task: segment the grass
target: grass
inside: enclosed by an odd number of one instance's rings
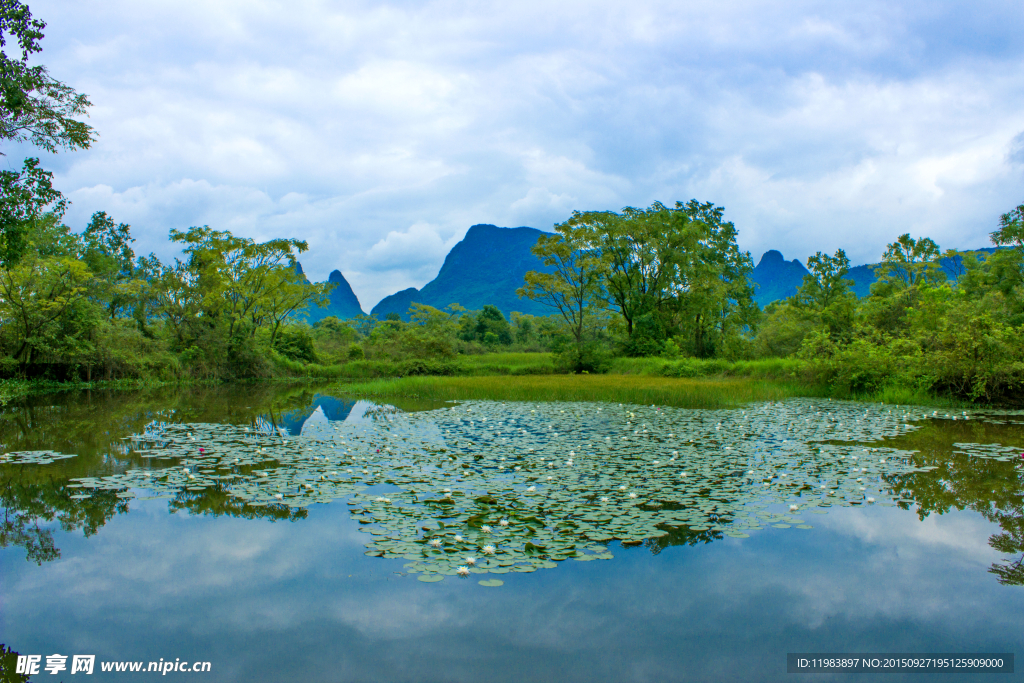
[[[459,358],[458,363],[464,374],[471,375],[532,375],[555,374],[554,354],[550,353],[518,352],[506,352],[504,353],[490,353],[475,355],[466,355]]]
[[[294,361],[271,350],[269,357],[275,370],[273,381],[336,380],[339,391],[391,400],[406,399],[437,401],[474,399],[540,401],[546,400],[595,401],[700,408],[729,407],[759,401],[811,396],[906,405],[924,405],[949,408],[970,407],[971,403],[929,394],[917,388],[890,386],[871,393],[849,395],[819,384],[806,361],[779,358],[732,362],[718,359],[613,358],[608,374],[580,375],[556,374],[553,353],[507,352],[458,356],[456,360],[354,361],[336,365],[323,365]],[[56,382],[40,380],[0,380],[0,407],[18,396],[51,391],[94,388],[129,389],[166,384],[218,384],[218,380],[182,380],[166,382],[142,379],[88,382]]]
[[[686,379],[629,375],[535,375],[531,376],[429,377],[412,377],[368,381],[339,385],[338,390],[344,393],[384,399],[407,398],[437,401],[483,399],[505,401],[594,401],[699,408],[732,407],[755,401],[776,400],[801,396],[820,396],[821,392],[796,382],[749,379]]]
[[[807,375],[808,365],[805,361],[788,358],[773,358],[745,361],[729,361],[721,359],[705,359],[687,358],[674,360],[657,357],[632,358],[621,357],[613,359],[609,372],[619,374],[691,378],[704,377],[729,377],[740,378],[797,380]]]

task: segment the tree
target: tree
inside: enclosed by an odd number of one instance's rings
[[[28,57],[41,51],[40,43],[46,23],[33,18],[28,7],[17,0],[0,0],[0,48],[7,47],[9,41],[14,40],[21,49],[20,58],[13,58],[0,49],[0,140],[27,142],[51,152],[61,149],[73,150],[89,147],[94,137],[92,128],[73,117],[84,114],[90,103],[86,97],[50,77],[44,65],[28,66]],[[22,171],[0,171],[0,266],[8,267],[19,260],[25,251],[25,235],[47,208],[59,217],[63,215],[66,203],[61,193],[52,187],[52,174],[40,168],[38,158],[25,159]]]
[[[1024,205],[1021,205],[1001,216],[999,228],[991,234],[992,242],[997,246],[1007,246],[1013,248],[998,251],[988,260],[999,289],[1018,303],[1018,308],[1024,295],[1021,290],[1024,285]]]
[[[135,240],[131,237],[130,226],[124,223],[117,224],[103,211],[95,212],[83,233],[83,260],[96,277],[97,282],[102,290],[101,295],[107,302],[108,317],[113,320],[124,310],[133,310],[138,304],[146,283],[136,277],[136,257],[131,245]]]
[[[1024,204],[1000,216],[1000,227],[991,234],[992,242],[998,246],[1013,246],[1019,251],[1024,251]]]
[[[572,339],[570,365],[576,372],[588,368],[586,344],[589,326],[604,295],[602,285],[606,267],[599,251],[591,240],[590,230],[575,224],[570,220],[555,226],[556,235],[542,235],[531,250],[545,265],[552,268],[553,272],[528,271],[524,276],[525,285],[517,290],[517,295],[527,297],[555,310],[567,328]]]
[[[91,274],[84,263],[72,257],[43,257],[28,255],[11,268],[0,268],[0,318],[5,326],[13,327],[15,342],[13,357],[19,361],[23,368],[32,362],[34,352],[38,347],[52,345],[55,336],[50,328],[78,302],[87,296]]]
[[[732,222],[723,221],[724,209],[709,202],[690,201],[685,204],[677,201],[675,210],[682,212],[697,229],[697,239],[689,243],[680,256],[673,285],[674,298],[672,304],[677,321],[678,334],[691,340],[690,352],[699,357],[711,356],[723,349],[725,341],[734,339],[741,331],[754,325],[758,311],[753,299],[753,286],[750,280],[753,264],[750,253],[738,250],[736,228]]]
[[[294,269],[280,267],[272,270],[263,282],[266,290],[253,315],[253,321],[262,321],[261,316],[265,316],[271,327],[271,346],[275,343],[277,335],[284,320],[311,303],[322,307],[328,303],[328,295],[335,285],[331,283],[323,283],[311,284]]]
[[[305,241],[281,238],[260,243],[248,238],[237,237],[226,231],[216,231],[203,225],[185,231],[171,230],[170,237],[173,242],[183,243],[188,259],[184,266],[194,274],[188,278],[198,290],[202,304],[203,314],[213,319],[222,319],[227,326],[227,338],[232,339],[239,324],[246,322],[251,323],[250,336],[255,335],[255,330],[266,323],[272,327],[272,339],[283,320],[312,300],[323,306],[327,294],[335,286],[330,283],[311,285],[296,268],[296,256],[309,248]]]
[[[850,264],[844,250],[838,249],[833,257],[818,251],[808,259],[809,274],[804,276],[803,283],[798,289],[796,299],[799,304],[813,307],[822,310],[839,300],[849,295],[853,281],[846,278]]]
[[[929,238],[923,237],[915,240],[907,232],[898,238],[896,242],[887,245],[882,261],[874,270],[881,287],[875,291],[884,291],[888,288],[905,289],[926,284],[938,284],[945,280],[945,275],[937,261],[941,253],[937,244]]]
[[[51,214],[58,220],[64,215],[67,203],[63,195],[52,187],[52,173],[39,168],[39,159],[31,158],[25,160],[21,171],[0,171],[0,266],[9,267],[17,263],[28,248],[28,236],[45,214]]]
[[[495,306],[486,304],[476,317],[475,326],[475,337],[489,346],[502,345],[507,346],[512,344],[511,328],[501,311]]]
[[[40,44],[46,24],[41,20],[33,19],[28,6],[16,0],[0,0],[0,48],[7,47],[9,40],[15,40],[22,51],[20,58],[13,58],[0,50],[0,139],[18,142],[29,142],[50,152],[88,148],[96,135],[91,127],[73,117],[85,115],[90,103],[85,95],[77,93],[70,87],[52,78],[44,65],[28,66],[28,56],[42,51]]]

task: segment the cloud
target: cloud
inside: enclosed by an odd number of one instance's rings
[[[63,0],[36,0],[32,12],[49,23],[41,59],[55,76],[91,96],[91,122],[101,135],[90,151],[43,157],[74,204],[67,220],[80,228],[97,209],[132,224],[141,245],[168,258],[167,230],[205,223],[252,237],[289,235],[310,241],[302,265],[315,280],[341,268],[367,308],[403,283],[421,286],[435,275],[446,253],[430,235],[407,226],[429,226],[444,245],[475,223],[549,228],[575,209],[611,209],[694,198],[718,202],[737,225],[741,246],[756,252],[778,247],[790,258],[843,247],[854,261],[874,260],[900,232],[928,234],[945,247],[982,247],[999,215],[1020,202],[1020,131],[1024,128],[1024,48],[1017,38],[1024,22],[1014,2],[993,2],[977,13],[958,3],[804,2],[675,3],[664,0],[467,5],[438,0],[396,3],[256,2],[233,0],[79,3]],[[9,160],[29,150],[5,149]]]

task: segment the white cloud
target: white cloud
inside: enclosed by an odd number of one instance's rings
[[[251,236],[290,235],[310,241],[302,264],[315,280],[337,267],[346,274],[366,308],[404,283],[420,286],[432,278],[446,253],[431,236],[402,226],[429,226],[444,245],[475,222],[548,229],[575,209],[609,209],[696,198],[721,204],[740,231],[741,245],[755,253],[778,247],[790,258],[843,247],[855,261],[872,260],[902,231],[933,236],[944,247],[981,247],[999,214],[1020,203],[1019,133],[1024,127],[1024,64],[1018,37],[1023,21],[1014,2],[994,2],[981,14],[953,4],[859,2],[741,3],[587,2],[462,5],[439,0],[409,3],[247,2],[232,0],[83,3],[66,0],[36,0],[31,9],[49,24],[41,58],[54,75],[89,95],[94,104],[90,121],[102,135],[91,150],[44,159],[75,204],[67,220],[80,227],[96,209],[133,224],[141,244],[167,257],[167,230],[205,223]]]

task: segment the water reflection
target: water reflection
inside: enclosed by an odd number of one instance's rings
[[[880,408],[797,402],[694,415],[648,408],[466,405],[417,415],[333,396],[314,387],[251,386],[34,399],[0,414],[0,436],[6,451],[57,450],[78,456],[48,464],[0,464],[0,502],[4,509],[2,638],[24,653],[77,652],[112,659],[182,656],[215,662],[214,680],[652,680],[783,679],[785,651],[1012,651],[1019,648],[1024,594],[1009,587],[1022,584],[1022,490],[1020,456],[1021,426],[1002,413],[964,421]],[[483,588],[454,578],[425,586],[405,575],[449,572],[457,534],[499,546],[478,568],[505,575],[505,588]],[[618,502],[608,541],[593,540],[607,514],[601,496]],[[505,568],[558,564],[558,571],[513,573]],[[569,561],[590,554],[615,556],[614,562]],[[550,477],[560,480],[558,492],[539,497]],[[316,504],[338,497],[354,504]],[[75,488],[82,477],[98,486]]]
[[[135,489],[148,489],[167,499],[169,512],[287,521],[306,519],[309,505],[341,498],[356,501],[350,511],[371,535],[367,554],[411,560],[410,573],[453,576],[460,565],[475,573],[503,573],[553,567],[552,561],[611,558],[607,543],[642,544],[654,555],[669,547],[699,545],[773,526],[811,528],[804,517],[835,506],[890,500],[924,518],[952,510],[974,510],[1003,529],[988,540],[993,548],[1011,557],[990,568],[1002,584],[1024,584],[1024,516],[1020,458],[1009,459],[1005,446],[1020,443],[1021,425],[1003,413],[955,420],[884,407],[809,401],[772,404],[739,411],[681,411],[554,404],[550,411],[541,406],[473,403],[420,416],[320,392],[307,387],[252,386],[71,395],[29,399],[0,415],[0,438],[10,451],[49,448],[76,452],[79,456],[46,465],[0,464],[0,501],[4,508],[0,547],[19,546],[37,565],[60,557],[53,530],[80,530],[89,537],[116,515],[128,512]],[[366,489],[384,484],[396,487],[389,498]]]
[[[902,500],[900,506],[907,510],[913,505],[920,520],[955,510],[972,510],[999,526],[1002,532],[991,536],[988,543],[1001,554],[1017,556],[992,565],[990,570],[1004,585],[1024,585],[1024,458],[1021,435],[1024,425],[996,412],[987,417],[993,421],[941,419],[925,423],[920,430],[892,440],[892,446],[915,451],[915,461],[926,467],[934,468],[927,472],[893,476],[888,481],[894,496]],[[1013,445],[1019,448],[1012,451],[1007,461],[975,456],[978,446],[987,444]]]

